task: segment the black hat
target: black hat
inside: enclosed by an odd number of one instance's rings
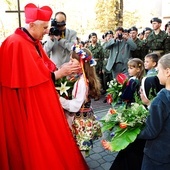
[[[89,43],[89,40],[85,40],[84,43]]]
[[[159,80],[157,76],[152,76],[150,77],[144,77],[142,80],[141,84],[143,92],[143,93],[145,97],[146,98],[150,100],[150,95],[153,97],[157,96],[156,95],[164,86],[160,84]]]
[[[124,31],[123,27],[117,27],[115,31],[120,31],[124,32]]]
[[[106,33],[102,35],[102,39],[105,39],[106,35]]]
[[[93,34],[92,32],[89,36],[89,40],[92,36],[96,36],[97,38],[97,34],[93,32]]]
[[[140,36],[141,34],[144,35],[144,32],[141,32],[137,35]]]
[[[84,46],[85,44],[85,42],[83,41],[78,42]]]
[[[170,21],[169,22],[168,20],[167,25],[170,25]]]
[[[144,27],[146,28],[142,31],[145,33],[145,31],[149,31],[147,30],[152,31],[152,29],[148,27]]]
[[[129,29],[124,29],[125,34],[126,33],[129,33]]]
[[[137,33],[138,29],[134,26],[130,28],[129,31],[129,32],[132,31],[136,31]]]
[[[152,24],[152,22],[155,22],[162,23],[162,20],[156,17],[155,17],[151,19],[150,23]]]
[[[170,24],[170,21],[169,20],[165,26],[165,32],[167,28]]]
[[[109,35],[107,34],[112,34],[113,36],[113,31],[109,30],[109,31],[105,33],[105,36]]]

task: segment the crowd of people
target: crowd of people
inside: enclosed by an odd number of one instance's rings
[[[107,94],[108,82],[113,79],[120,73],[126,74],[129,79],[129,83],[123,90],[120,103],[126,101],[129,107],[134,100],[134,96],[136,92],[140,95],[141,100],[148,109],[150,114],[147,119],[146,126],[139,135],[137,140],[118,154],[110,169],[153,170],[151,169],[166,170],[170,170],[170,148],[169,141],[170,137],[169,133],[170,127],[170,110],[169,106],[170,94],[170,21],[165,26],[165,30],[161,30],[162,20],[156,17],[149,21],[153,28],[147,27],[140,34],[135,26],[128,29],[121,27],[117,27],[116,30],[109,30],[102,36],[103,42],[99,42],[97,34],[94,32],[90,33],[87,42],[79,41],[77,32],[66,27],[66,14],[61,11],[55,13],[54,18],[50,22],[53,12],[49,6],[37,7],[34,3],[30,3],[25,6],[25,26],[16,29],[14,33],[6,38],[0,47],[0,154],[0,169],[5,170],[11,169],[24,170],[45,170],[49,169],[72,170],[78,169],[85,170],[89,168],[84,158],[89,152],[93,145],[93,141],[101,137],[101,126],[94,114],[91,102],[92,98],[95,101],[99,100],[101,94]],[[71,99],[61,97],[55,88],[55,81],[66,76],[74,76],[76,80],[73,87]],[[43,44],[42,41],[45,34],[48,34],[48,39]],[[154,99],[149,98],[150,90],[153,92]],[[139,146],[140,150],[136,151]],[[136,159],[136,163],[132,162]]]

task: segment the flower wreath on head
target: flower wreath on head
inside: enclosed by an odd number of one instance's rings
[[[95,60],[94,60],[92,56],[87,55],[86,53],[81,46],[82,45],[73,45],[71,49],[71,50],[76,52],[76,55],[77,53],[80,58],[80,60],[84,60],[85,62],[89,62],[91,67],[96,65],[97,64]]]
[[[72,92],[74,84],[78,78],[79,78],[81,74],[72,74],[74,75],[69,75],[60,79],[56,80],[55,83],[56,90],[59,92],[60,96],[61,96],[67,99],[72,99]],[[86,62],[90,62],[89,63],[91,67],[96,65],[96,61],[92,58],[92,56],[87,55],[85,51],[82,49],[80,45],[73,45],[71,49],[71,50],[76,52],[80,58],[80,63],[83,73],[84,78],[86,82],[86,85],[88,85],[88,81],[87,79],[84,71],[83,60]]]

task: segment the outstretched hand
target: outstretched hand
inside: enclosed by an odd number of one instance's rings
[[[71,62],[66,62],[68,63],[64,63],[56,72],[55,70],[55,75],[56,79],[58,79],[71,74],[73,73],[77,73],[80,72],[81,68],[79,64],[75,64],[74,62],[74,64]]]
[[[65,75],[66,76],[73,73],[78,73],[79,72],[81,68],[79,64],[71,63],[73,62],[69,62],[64,64],[63,64],[60,69],[62,69]]]

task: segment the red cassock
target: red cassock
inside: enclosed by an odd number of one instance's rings
[[[51,73],[50,71],[54,66],[45,53],[40,42],[39,41],[35,42],[24,32],[20,29],[17,29],[14,34],[8,37],[2,44],[0,50],[0,170],[85,170],[89,169],[76,144],[68,125],[51,77]],[[40,54],[37,52],[35,45],[39,46]]]

